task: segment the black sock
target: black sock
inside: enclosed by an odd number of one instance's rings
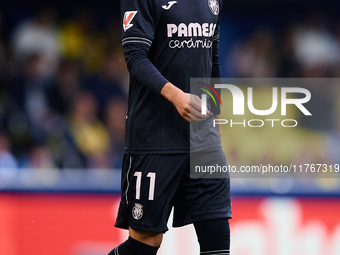
[[[200,246],[200,252],[206,255],[221,254],[225,254],[225,255],[229,254],[230,244],[230,232],[229,223],[227,219],[217,219],[215,220],[210,220],[194,223],[194,225]]]
[[[154,247],[140,242],[130,237],[129,236],[128,240],[123,243],[112,250],[108,255],[156,255],[159,248],[160,247]]]

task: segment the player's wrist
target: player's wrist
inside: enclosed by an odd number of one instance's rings
[[[178,99],[180,94],[184,92],[183,91],[171,83],[169,82],[165,84],[160,92],[161,96],[162,96],[174,104],[176,100],[177,99]]]

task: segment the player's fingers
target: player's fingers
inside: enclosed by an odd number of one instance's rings
[[[194,102],[195,100],[200,106],[202,104],[202,100],[200,99],[201,98],[196,95],[193,95]]]
[[[202,115],[201,112],[202,106],[202,102],[200,98],[196,95],[192,95],[191,100],[191,107],[192,109],[196,109],[203,117],[204,119],[205,115]],[[211,114],[210,113],[209,109],[208,111],[207,109],[207,115]],[[196,115],[196,114],[194,115],[198,117],[200,117]]]
[[[200,111],[193,108],[192,108],[190,112],[190,115],[198,119],[199,120],[203,120],[206,116],[201,114],[201,113]]]
[[[198,122],[204,120],[206,117],[206,115],[202,115],[201,113],[196,110],[192,110],[191,115],[190,113],[191,122]]]
[[[190,102],[190,106],[195,109],[199,111],[201,110],[201,101],[198,96],[194,95],[191,95]]]
[[[197,113],[195,114],[197,115],[194,115],[191,113],[197,111],[195,110],[191,111],[190,113],[186,112],[181,116],[187,121],[191,123],[202,121],[204,119],[202,115]]]
[[[187,122],[191,122],[191,120],[190,115],[188,116],[182,116]]]
[[[188,112],[184,112],[182,115],[182,116],[187,122],[191,122],[192,123],[202,121],[203,118],[202,117],[198,117]]]
[[[181,117],[187,121],[188,122],[190,122],[190,111],[183,111],[181,115]]]
[[[194,108],[191,108],[191,110],[190,114],[195,117],[200,121],[204,119],[209,114],[211,113],[207,110],[207,115],[204,114],[202,114],[201,109],[198,110]]]
[[[195,96],[195,99],[198,103],[199,101],[200,107],[202,107],[202,100],[197,96]],[[210,113],[210,112],[207,108],[207,115],[211,114]],[[201,108],[200,109],[201,112]]]

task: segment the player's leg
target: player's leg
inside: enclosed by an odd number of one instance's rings
[[[123,243],[113,249],[108,255],[156,255],[160,245],[162,241],[163,233],[149,232],[143,232],[134,230],[129,227],[129,238]]]
[[[164,233],[152,232],[150,232],[138,231],[131,228],[129,228],[129,236],[135,240],[151,246],[158,247],[160,246],[163,238]]]
[[[173,203],[173,198],[181,179],[183,171],[179,171],[185,168],[188,161],[188,155],[125,155],[123,163],[122,182],[122,195],[117,220],[115,225],[120,228],[129,229],[129,239],[124,243],[114,249],[109,255],[118,254],[122,255],[129,254],[136,254],[151,255],[156,254],[162,240],[163,233],[167,231],[167,221],[170,214]]]
[[[179,227],[187,224],[194,223],[194,225],[200,246],[201,251],[203,255],[224,254],[229,254],[230,238],[230,232],[228,219],[231,218],[230,183],[230,178],[190,178],[190,169],[187,169],[181,183],[181,185],[176,196],[173,227]],[[202,152],[196,154],[194,159],[190,158],[192,167],[197,162],[198,166],[212,166],[221,165],[219,166],[227,165],[225,157],[221,147]],[[193,160],[197,159],[199,160],[196,162]]]
[[[195,230],[197,235],[200,246],[200,253],[206,255],[230,255],[230,231],[228,219],[222,218],[224,219],[217,219],[202,221],[194,223]]]

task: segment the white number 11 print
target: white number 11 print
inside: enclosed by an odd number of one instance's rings
[[[146,176],[150,178],[149,195],[148,199],[150,200],[154,200],[155,182],[156,177],[156,173],[152,172],[149,172]],[[141,186],[142,172],[138,172],[138,171],[133,175],[137,177],[136,184],[136,199],[140,200],[140,192]]]

